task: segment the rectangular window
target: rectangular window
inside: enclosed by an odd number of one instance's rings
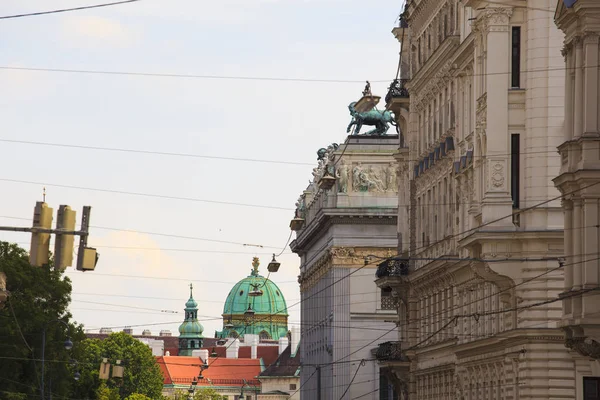
[[[520,88],[521,58],[521,27],[516,26],[512,28],[512,46],[511,69],[511,88]]]
[[[512,134],[511,137],[511,196],[513,203],[513,208],[517,209],[519,208],[520,188],[520,134]]]
[[[290,390],[294,390],[298,389],[295,387],[298,385],[294,384],[290,384],[289,386]]]
[[[583,380],[583,400],[600,400],[600,378],[596,377],[584,377]]]

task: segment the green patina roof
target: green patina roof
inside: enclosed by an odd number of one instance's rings
[[[254,268],[249,276],[239,281],[230,291],[225,302],[223,310],[223,316],[234,314],[244,314],[250,304],[256,315],[275,315],[288,316],[286,301],[283,294],[275,283],[259,274],[258,269],[258,260],[254,259]],[[256,288],[264,293],[260,296],[251,296],[248,294]]]
[[[192,294],[193,287],[190,283],[190,297],[186,303],[185,312],[186,317],[184,321],[179,328],[180,338],[203,338],[202,334],[204,329],[200,323],[197,318],[197,308],[198,304],[193,297],[193,292]]]

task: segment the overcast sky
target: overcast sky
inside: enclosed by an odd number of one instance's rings
[[[193,281],[206,336],[221,328],[222,303],[233,284],[249,274],[253,255],[261,256],[261,272],[265,272],[272,253],[281,251],[287,239],[295,201],[309,181],[318,148],[344,140],[349,118],[347,104],[359,98],[366,79],[372,80],[373,91],[383,97],[396,72],[399,46],[391,32],[402,2],[398,0],[195,0],[145,0],[131,4],[59,14],[0,20],[0,225],[30,226],[35,202],[41,200],[44,183],[47,189],[47,203],[56,210],[65,203],[77,210],[78,221],[84,204],[92,206],[90,243],[102,254],[95,272],[82,273],[71,268],[66,272],[73,281],[72,315],[88,329],[132,325],[137,333],[146,327],[156,334],[162,329],[176,330],[183,318],[182,308],[189,295],[188,283]],[[287,248],[280,258],[281,269],[271,277],[287,298],[291,323],[299,323],[298,257]],[[352,80],[356,83],[128,76],[15,70],[8,67],[331,80]],[[2,0],[2,16],[99,3],[89,0]],[[5,140],[142,150],[288,162],[268,163],[84,149],[9,142]],[[29,250],[29,235],[0,232],[0,240],[14,241]],[[265,208],[204,202],[198,200],[259,205]],[[138,196],[117,191],[156,195],[164,197]],[[243,246],[244,242],[265,248]]]

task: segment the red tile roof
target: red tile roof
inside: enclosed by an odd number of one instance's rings
[[[213,358],[209,357],[208,362],[209,368],[203,371],[204,378],[198,382],[198,386],[216,385],[239,386],[243,386],[245,379],[250,386],[260,384],[255,378],[261,373],[261,364],[259,359],[241,359]],[[199,357],[177,356],[165,356],[156,358],[163,374],[165,385],[172,384],[188,385],[192,382],[193,378],[199,375],[201,362]]]

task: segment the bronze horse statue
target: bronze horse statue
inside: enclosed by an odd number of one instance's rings
[[[369,111],[360,113],[356,111],[355,106],[356,102],[351,102],[348,107],[350,114],[353,118],[347,128],[347,132],[349,133],[353,125],[356,125],[354,135],[358,135],[363,125],[374,126],[376,127],[363,135],[367,135],[384,136],[389,128],[389,124],[395,125],[392,115],[389,111],[380,111],[373,109]]]

